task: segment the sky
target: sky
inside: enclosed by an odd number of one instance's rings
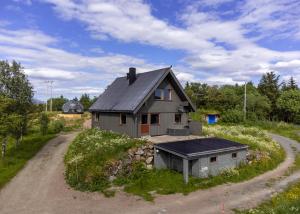
[[[267,72],[273,71],[280,76],[282,80],[286,80],[293,76],[300,84],[300,0],[151,0],[18,0],[1,0],[0,9],[0,60],[15,60],[20,62],[34,87],[35,98],[45,100],[48,96],[45,81],[49,80],[53,81],[53,97],[63,95],[70,98],[86,93],[97,97],[116,77],[123,76],[127,73],[129,67],[136,67],[138,73],[153,70],[172,65],[172,69],[181,83],[198,81],[212,85],[233,84],[241,84],[245,81],[252,81],[257,84],[262,75]]]

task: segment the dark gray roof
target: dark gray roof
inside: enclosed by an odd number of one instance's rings
[[[62,106],[62,109],[63,113],[82,113],[84,112],[84,108],[82,104],[79,101],[75,100],[71,100],[67,102]]]
[[[221,138],[211,137],[213,138],[204,138],[173,142],[156,144],[155,147],[172,153],[173,152],[177,154],[181,155],[185,157],[192,157],[210,154],[216,154],[220,152],[237,150],[249,148],[247,147],[249,146]]]
[[[148,72],[142,73],[137,74],[137,78],[133,84],[129,85],[127,77],[122,77],[116,78],[112,84],[101,94],[95,103],[90,107],[89,111],[116,112],[127,112],[136,113],[141,105],[145,99],[147,99],[152,92],[164,79],[168,74],[171,74],[181,89],[180,89],[189,102],[189,100],[184,93],[182,88],[174,75],[169,67],[165,68]]]

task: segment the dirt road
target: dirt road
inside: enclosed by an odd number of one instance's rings
[[[129,195],[125,193],[118,193],[114,198],[106,198],[98,193],[84,193],[70,189],[64,180],[64,173],[63,157],[69,144],[76,134],[69,134],[60,136],[50,141],[26,166],[8,185],[0,191],[0,214],[41,214],[45,213],[50,214],[56,214],[69,213],[73,214],[94,213],[204,213],[222,213],[223,206],[226,213],[230,213],[232,208],[247,207],[252,207],[264,199],[268,198],[275,192],[280,190],[288,184],[300,178],[300,171],[288,177],[282,177],[287,168],[292,165],[294,158],[294,154],[291,148],[291,144],[300,150],[300,144],[286,138],[275,135],[271,136],[283,146],[287,153],[287,159],[274,170],[266,173],[253,179],[242,183],[221,185],[207,190],[200,190],[185,196],[178,194],[163,196],[158,196],[154,203],[144,201],[135,196]]]

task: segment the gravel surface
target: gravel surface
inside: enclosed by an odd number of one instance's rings
[[[64,170],[63,157],[69,144],[73,140],[77,133],[62,135],[52,140],[32,159],[28,163],[22,171],[8,184],[0,191],[0,214],[41,214],[45,213],[50,214],[61,214],[70,213],[74,214],[95,213],[204,213],[222,213],[223,208],[226,213],[231,213],[231,209],[236,208],[248,208],[256,205],[276,192],[280,191],[290,183],[295,181],[300,178],[300,172],[295,173],[287,177],[283,176],[288,167],[291,166],[294,160],[294,154],[290,145],[296,146],[300,152],[300,145],[296,142],[280,136],[272,135],[272,137],[282,145],[286,151],[287,155],[286,160],[275,169],[259,176],[251,180],[236,184],[226,184],[205,190],[201,190],[191,193],[186,196],[179,194],[159,196],[155,199],[155,202],[147,202],[137,197],[122,192],[118,193],[112,198],[106,198],[101,194],[80,192],[69,188],[64,179]]]

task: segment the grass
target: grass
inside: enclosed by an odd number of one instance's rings
[[[227,169],[221,174],[217,176],[206,178],[200,178],[190,177],[188,185],[184,183],[182,174],[171,170],[146,170],[143,164],[139,163],[134,164],[131,173],[122,173],[117,176],[113,183],[109,181],[109,175],[108,170],[110,165],[116,161],[124,158],[128,149],[143,144],[143,141],[131,138],[110,132],[95,130],[89,130],[85,131],[78,136],[70,146],[65,158],[66,172],[66,181],[74,188],[83,191],[100,191],[110,196],[114,194],[108,190],[114,185],[124,187],[124,191],[140,196],[149,201],[153,200],[156,194],[166,194],[181,193],[186,194],[199,189],[204,189],[230,182],[238,182],[250,179],[262,173],[275,168],[278,164],[284,160],[285,154],[283,149],[276,143],[271,140],[264,131],[254,128],[248,128],[241,126],[213,126],[204,128],[205,133],[225,138],[249,145],[250,149],[265,152],[266,157],[258,161],[254,161],[249,165],[242,165],[236,169]]]
[[[116,161],[123,158],[129,148],[135,147],[144,143],[144,141],[130,138],[126,136],[107,131],[103,131],[96,129],[90,129],[79,134],[70,146],[65,157],[66,173],[66,179],[70,186],[76,189],[84,191],[100,191],[105,192],[110,186],[108,168]]]
[[[18,148],[15,147],[13,141],[9,140],[6,157],[4,159],[0,159],[0,189],[14,177],[18,172],[18,171],[22,169],[29,159],[31,159],[47,142],[55,136],[54,134],[50,134],[48,135],[42,136],[38,134],[32,134],[24,137]]]
[[[297,183],[293,185],[292,185],[285,191],[272,198],[272,199],[268,201],[263,203],[256,208],[247,210],[235,210],[236,213],[241,214],[291,214],[300,213],[300,182]]]

